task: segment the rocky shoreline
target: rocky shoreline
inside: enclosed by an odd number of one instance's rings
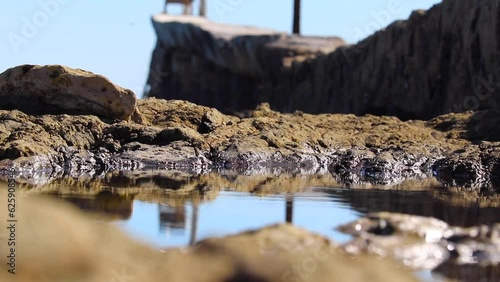
[[[415,271],[426,270],[444,279],[495,281],[500,280],[500,115],[497,91],[500,8],[495,1],[445,0],[428,11],[415,11],[408,21],[399,21],[351,47],[339,38],[300,37],[263,29],[222,25],[196,17],[153,16],[153,24],[158,37],[149,75],[149,98],[138,100],[134,93],[92,72],[58,65],[45,66],[25,65],[12,68],[0,74],[0,180],[15,183],[16,217],[23,232],[18,232],[19,279],[26,281],[104,281],[126,280],[157,281],[415,281]],[[185,247],[160,250],[140,244],[104,222],[131,218],[134,200],[176,207],[197,206],[216,199],[222,191],[246,192],[252,197],[286,193],[287,221],[294,194],[315,190],[336,199],[357,214],[358,220],[335,228],[352,237],[342,245],[291,225],[282,224],[214,239],[205,239]],[[6,242],[12,234],[1,228],[0,242]],[[6,198],[7,185],[0,181],[0,198]],[[6,270],[9,258],[3,255],[0,260]],[[1,272],[0,281],[10,280],[6,271]],[[7,222],[7,213],[0,213],[0,220]],[[75,205],[91,213],[83,214]],[[57,201],[45,195],[63,198]]]
[[[218,110],[178,100],[167,101],[152,98],[138,101],[131,105],[114,99],[114,107],[127,107],[130,114],[122,119],[112,119],[94,112],[93,97],[87,97],[88,109],[80,107],[80,115],[61,114],[65,106],[60,104],[56,110],[50,107],[39,107],[37,115],[29,115],[15,108],[23,109],[22,102],[10,101],[10,110],[0,110],[1,129],[0,137],[0,167],[3,171],[14,169],[25,174],[40,172],[74,174],[147,169],[172,169],[205,172],[217,169],[233,170],[242,173],[265,171],[311,174],[331,173],[345,185],[368,183],[379,185],[396,185],[406,180],[435,177],[445,185],[496,189],[499,179],[500,140],[496,130],[500,115],[494,111],[472,112],[443,115],[427,121],[412,120],[404,122],[394,117],[361,116],[334,114],[311,115],[300,112],[285,114],[272,111],[267,104],[262,104],[254,110],[248,119],[222,114]],[[22,85],[18,88],[2,87],[2,95],[22,93],[29,99],[39,99],[36,95],[25,91]],[[71,104],[71,96],[65,94],[66,86],[52,85],[50,89],[57,89],[59,97]],[[36,90],[38,78],[36,74],[30,83]],[[17,74],[22,77],[31,76],[30,72]],[[35,69],[54,68],[50,66]]]
[[[136,115],[140,122],[106,123],[93,116],[44,115],[33,117],[18,111],[1,111],[0,118],[15,126],[5,128],[1,153],[2,159],[13,158],[0,162],[4,170],[13,168],[24,173],[42,171],[46,174],[63,172],[67,174],[148,169],[171,169],[206,172],[216,169],[234,170],[241,173],[280,172],[314,174],[329,172],[334,175],[346,185],[368,183],[379,185],[395,185],[409,179],[424,179],[435,175],[444,185],[482,188],[496,185],[498,180],[498,144],[494,142],[481,142],[477,145],[466,139],[467,130],[462,127],[475,118],[473,113],[444,116],[428,122],[402,122],[394,118],[341,116],[330,115],[316,116],[302,114],[285,115],[270,111],[265,105],[253,112],[256,117],[244,119],[222,115],[215,110],[180,101],[163,101],[150,99],[140,102],[136,113],[142,110],[166,113],[152,116]],[[451,122],[456,123],[450,131],[442,131],[434,129]],[[449,138],[453,133],[464,137]],[[169,121],[159,121],[166,118],[167,112]],[[200,129],[211,132],[199,133]]]
[[[493,111],[470,112],[442,115],[427,121],[415,120],[402,121],[396,117],[362,116],[335,114],[310,115],[299,111],[289,114],[275,112],[264,102],[244,118],[224,114],[215,109],[180,100],[136,99],[133,93],[112,84],[105,78],[91,73],[60,66],[20,66],[0,74],[0,97],[15,97],[0,112],[0,172],[2,180],[13,174],[23,195],[46,194],[62,196],[82,205],[99,207],[98,197],[111,197],[115,207],[114,216],[130,217],[132,198],[183,206],[186,201],[201,202],[216,198],[219,191],[228,186],[257,195],[301,191],[307,187],[346,187],[351,189],[341,196],[350,202],[355,210],[387,210],[396,214],[371,214],[359,224],[369,226],[365,229],[344,227],[344,231],[356,235],[352,242],[336,249],[345,256],[351,253],[375,253],[381,249],[393,259],[425,269],[443,265],[445,271],[460,268],[466,260],[476,260],[481,253],[482,267],[494,267],[498,250],[484,249],[486,239],[491,246],[498,247],[498,226],[492,224],[497,222],[500,145],[500,137],[495,130],[500,123],[500,113]],[[434,199],[435,205],[451,211],[440,215],[445,220],[459,226],[442,226],[443,236],[431,245],[418,241],[395,249],[374,231],[380,229],[397,243],[407,240],[405,231],[413,234],[422,228],[432,233],[433,229],[425,229],[429,214],[421,204],[408,203],[405,208],[392,206],[389,198],[370,208],[372,196],[363,198],[361,192],[373,188],[390,190],[396,198],[398,191],[420,191],[421,197]],[[237,235],[252,241],[268,231],[268,236],[285,235],[291,240],[302,231],[286,226]],[[481,222],[467,221],[465,217],[480,211],[486,214]],[[408,213],[408,221],[417,223],[412,227],[401,227],[401,212]],[[36,101],[40,106],[33,112],[23,104],[23,100]],[[423,247],[437,257],[419,258],[417,251]],[[262,274],[263,267],[251,271],[271,278],[262,281],[276,281],[276,273]],[[248,258],[245,250],[234,247],[240,259]],[[287,249],[283,254],[284,261],[294,264]],[[442,248],[452,245],[460,249],[458,254]],[[221,239],[223,249],[234,239]],[[85,94],[100,89],[99,97]],[[305,233],[299,236],[304,240],[312,235]],[[212,243],[201,242],[195,249]],[[68,77],[63,84],[59,83],[61,77]],[[324,272],[313,272],[321,278]],[[212,249],[210,255],[219,254]],[[475,226],[480,223],[490,227]]]

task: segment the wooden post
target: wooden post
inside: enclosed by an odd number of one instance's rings
[[[300,34],[300,22],[301,14],[301,0],[294,0],[294,5],[293,24],[293,34],[301,35]]]
[[[199,15],[203,17],[206,17],[206,11],[207,13],[206,6],[206,0],[200,0]]]

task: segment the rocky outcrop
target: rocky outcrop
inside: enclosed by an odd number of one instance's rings
[[[46,66],[24,65],[6,70],[0,76],[0,109],[5,110],[17,109],[29,114],[69,114],[94,115],[105,118],[125,120],[131,116],[135,108],[136,98],[133,92],[115,85],[106,78],[80,69],[73,69],[58,65]]]
[[[20,221],[29,232],[19,233],[20,257],[29,258],[21,275],[23,281],[36,276],[37,281],[72,281],[76,272],[82,281],[95,281],[120,272],[122,266],[144,281],[155,281],[160,277],[169,281],[274,281],[281,280],[342,281],[382,280],[412,281],[405,271],[386,268],[387,263],[364,253],[390,254],[413,266],[440,269],[448,274],[458,264],[446,257],[455,253],[440,244],[460,248],[459,257],[469,260],[484,254],[487,267],[492,267],[498,254],[498,227],[491,224],[497,221],[500,150],[500,139],[496,129],[500,123],[500,113],[496,111],[471,112],[443,115],[427,121],[414,120],[402,121],[395,117],[362,116],[335,114],[312,115],[297,111],[290,115],[273,111],[267,103],[261,104],[245,118],[226,115],[215,109],[184,101],[149,99],[138,101],[127,120],[98,117],[94,115],[75,115],[69,107],[68,113],[30,114],[27,109],[0,110],[0,179],[16,182],[24,209],[19,210]],[[278,226],[221,239],[208,239],[184,250],[170,250],[160,253],[138,245],[113,230],[84,224],[73,210],[57,209],[57,204],[37,202],[24,194],[57,194],[87,211],[103,211],[111,218],[127,218],[131,215],[133,199],[163,203],[173,207],[183,206],[188,201],[194,204],[216,198],[219,191],[231,186],[235,190],[260,194],[304,191],[305,187],[351,187],[336,199],[347,199],[353,208],[363,212],[389,206],[388,210],[427,215],[426,205],[411,203],[403,206],[398,191],[417,191],[427,199],[435,199],[439,204],[434,207],[451,210],[439,214],[451,222],[466,226],[472,224],[456,218],[469,213],[482,212],[472,223],[487,223],[492,226],[467,229],[445,226],[436,220],[444,233],[453,231],[454,238],[432,232],[421,236],[410,230],[411,244],[389,245],[375,237],[367,241],[370,232],[383,233],[398,229],[405,232],[397,215],[372,215],[367,220],[380,224],[369,228],[343,250],[326,239],[289,226]],[[363,189],[394,189],[384,201],[374,196],[362,198]],[[436,242],[421,241],[432,235],[441,236]],[[55,260],[42,260],[50,248]],[[422,259],[415,249],[424,250],[430,255]],[[165,265],[172,266],[176,271],[163,271]],[[0,241],[7,237],[5,228],[0,234]],[[318,259],[317,252],[330,254]],[[414,226],[426,227],[423,220]],[[370,207],[375,198],[377,208]],[[0,186],[0,195],[7,190]],[[466,273],[477,271],[477,266]],[[475,210],[472,203],[480,205]]]
[[[123,234],[113,226],[92,221],[73,208],[59,202],[31,197],[22,197],[16,216],[26,232],[17,232],[16,242],[18,262],[15,277],[20,281],[105,281],[128,280],[153,281],[354,281],[417,281],[408,270],[400,266],[390,259],[381,259],[371,255],[351,256],[328,239],[289,225],[279,225],[222,238],[207,239],[197,243],[193,246],[159,251],[135,242]],[[0,281],[12,281],[12,274],[6,272],[9,268],[7,256],[2,256],[0,260],[1,266]],[[0,232],[0,239],[5,242],[9,236],[9,229],[3,228]],[[6,213],[1,213],[0,219],[6,222]],[[5,189],[0,189],[0,196],[6,197]],[[51,253],[51,259],[47,259],[47,253]]]
[[[50,115],[28,115],[17,110],[0,112],[0,160],[0,167],[5,171],[11,168],[33,178],[38,172],[54,174],[62,172],[71,175],[86,173],[98,174],[104,171],[151,169],[176,169],[201,172],[216,169],[223,169],[246,173],[299,173],[303,174],[332,173],[344,185],[354,187],[367,184],[395,186],[411,178],[423,179],[434,175],[446,185],[481,188],[498,183],[500,147],[494,129],[499,123],[500,115],[494,112],[460,114],[441,116],[427,122],[419,121],[402,121],[393,117],[363,116],[333,114],[313,115],[298,112],[291,114],[281,114],[270,109],[268,104],[262,104],[253,112],[251,118],[239,118],[222,114],[217,110],[182,101],[148,99],[139,101],[130,121],[113,122],[101,120],[94,116]]]
[[[225,112],[252,110],[262,102],[273,102],[273,96],[268,94],[268,86],[285,87],[284,82],[292,65],[332,51],[345,43],[339,38],[300,37],[260,28],[225,25],[211,22],[203,18],[191,17],[179,17],[167,15],[155,15],[152,20],[159,39],[153,55],[148,82],[150,89],[146,95],[150,97],[187,100],[199,104],[217,108]],[[271,103],[273,107],[279,106]]]
[[[10,104],[15,110],[0,110],[0,161],[0,171],[16,170],[27,178],[41,179],[38,174],[59,175],[98,174],[109,171],[149,169],[172,169],[199,172],[221,169],[250,174],[282,173],[319,174],[331,173],[343,186],[360,187],[369,184],[377,186],[396,186],[410,179],[423,179],[436,176],[444,185],[488,189],[499,181],[500,138],[495,130],[500,122],[500,115],[497,111],[471,112],[440,116],[427,122],[414,120],[404,122],[394,117],[362,116],[333,114],[309,115],[298,111],[292,114],[283,114],[273,111],[267,103],[259,105],[247,119],[223,114],[217,110],[183,101],[150,99],[138,101],[134,108],[127,111],[132,115],[127,120],[99,118],[93,115],[74,115],[72,106],[58,108],[69,113],[29,115],[30,111],[20,102]],[[80,98],[66,102],[70,105],[78,104],[79,99],[101,102],[81,84]],[[28,67],[25,76],[38,79],[38,71],[45,74],[49,68]],[[34,84],[31,91],[45,93],[45,86]],[[44,97],[58,104],[60,94]],[[79,71],[83,74],[73,81],[84,81],[89,72]],[[21,72],[23,67],[13,69]]]
[[[265,37],[253,30],[189,19],[154,17],[153,21],[158,37],[158,43],[152,59],[149,81],[150,96],[171,99],[183,99],[224,110],[234,110],[239,111],[252,109],[261,102],[269,102],[273,109],[284,112],[299,110],[310,113],[343,113],[387,115],[394,115],[404,120],[413,118],[428,119],[444,113],[499,108],[498,81],[500,81],[498,44],[500,35],[498,14],[500,9],[497,1],[445,0],[428,11],[415,11],[408,20],[395,22],[383,30],[352,46],[343,46],[341,41],[333,39],[314,40],[287,36],[270,31]],[[297,41],[310,43],[300,45]]]

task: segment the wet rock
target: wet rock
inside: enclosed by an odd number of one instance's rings
[[[439,240],[447,235],[448,225],[441,221],[435,219],[422,217],[383,213],[369,214],[368,217],[362,218],[353,223],[339,227],[340,231],[356,236],[355,239],[344,246],[346,250],[352,253],[359,253],[365,251],[383,256],[392,256],[403,262],[407,265],[417,269],[424,268],[434,268],[447,259],[449,255],[445,247],[438,244]]]
[[[16,211],[23,228],[31,232],[18,232],[17,243],[23,247],[18,249],[17,254],[24,262],[22,270],[16,273],[16,278],[23,281],[111,281],[118,278],[137,279],[144,281],[299,281],[417,281],[407,270],[389,259],[381,260],[371,255],[351,256],[325,238],[289,225],[278,225],[222,238],[206,239],[190,247],[170,249],[158,251],[134,241],[126,236],[114,226],[96,222],[73,208],[60,202],[19,195],[24,204]],[[0,277],[1,281],[9,281],[11,275],[7,271],[7,256],[2,256]],[[0,233],[2,241],[8,237],[8,230],[4,228]],[[0,220],[6,220],[5,213],[0,215]],[[50,259],[45,259],[49,252],[54,256]],[[3,186],[0,192],[3,197],[5,190]]]
[[[478,226],[466,228],[453,227],[440,220],[417,216],[383,212],[379,213],[373,213],[352,223],[341,226],[338,229],[355,237],[343,247],[350,253],[360,253],[364,252],[393,257],[401,261],[406,265],[416,269],[423,268],[433,269],[444,264],[448,269],[452,264],[457,269],[464,265],[474,265],[478,267],[490,266],[497,267],[500,263],[500,224],[495,224],[488,226]]]
[[[445,159],[439,160],[433,164],[433,174],[449,186],[469,186],[482,187],[487,180],[487,172],[483,167],[479,158],[468,158],[461,155],[455,155]]]
[[[127,120],[135,110],[136,97],[132,91],[117,86],[104,77],[90,72],[58,65],[46,66],[24,65],[8,69],[0,75],[0,109],[7,110],[17,109],[30,114],[65,114],[96,115],[104,118]]]

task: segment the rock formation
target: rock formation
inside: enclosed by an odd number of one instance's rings
[[[273,111],[267,103],[260,104],[247,118],[226,115],[215,109],[184,101],[149,98],[137,101],[127,117],[103,116],[87,108],[83,114],[69,105],[59,104],[57,109],[35,114],[19,102],[0,110],[0,179],[17,181],[19,193],[57,194],[84,209],[104,211],[110,217],[127,218],[132,212],[132,198],[165,203],[174,206],[183,205],[187,199],[198,202],[214,199],[222,188],[229,187],[258,194],[302,191],[306,186],[339,186],[353,188],[341,197],[356,199],[351,205],[362,212],[368,205],[353,190],[371,188],[419,191],[425,197],[445,202],[437,206],[462,205],[452,217],[443,212],[443,217],[467,226],[480,222],[490,224],[497,221],[500,150],[500,137],[496,129],[500,123],[500,113],[492,110],[443,115],[427,121],[414,120],[402,121],[396,117],[362,116],[335,114],[312,115],[297,111],[290,115]],[[78,272],[82,281],[94,281],[120,272],[122,265],[144,281],[154,281],[160,277],[173,281],[241,281],[248,278],[252,281],[302,280],[325,281],[340,279],[348,281],[396,279],[402,281],[414,279],[402,270],[391,270],[390,264],[359,253],[346,261],[346,256],[355,248],[361,252],[373,250],[362,248],[369,245],[388,254],[393,251],[392,245],[387,246],[374,239],[372,246],[361,239],[342,250],[323,238],[289,226],[279,226],[220,239],[210,239],[184,250],[170,250],[159,253],[137,244],[111,230],[93,227],[79,220],[79,216],[52,203],[46,204],[22,198],[24,209],[20,211],[23,227],[34,232],[20,232],[20,257],[29,259],[20,277],[27,282],[35,272],[37,281],[68,281]],[[446,253],[438,245],[416,244],[436,256],[423,259],[401,246],[397,251],[409,255],[395,258],[449,273],[457,264],[437,255]],[[474,227],[471,232],[486,232],[484,237],[470,236],[457,246],[463,249],[460,258],[471,259],[470,251],[479,251],[493,258],[499,254],[497,249],[484,250],[478,241],[484,239],[496,247],[497,227]],[[101,103],[94,93],[100,89],[80,87],[69,93],[82,93],[72,103],[88,99],[90,105]],[[395,211],[427,215],[423,205],[401,207],[385,202],[377,202],[380,208],[387,205]],[[484,214],[473,222],[456,220],[456,216],[476,211],[470,201],[480,202]],[[35,84],[26,97],[34,98],[45,93],[45,84]],[[127,108],[130,101],[116,98],[113,109]],[[37,81],[38,73],[27,71],[22,80]],[[384,217],[380,222],[395,229],[399,223]],[[317,253],[331,251],[332,255],[322,260],[315,257]],[[50,105],[68,86],[55,95],[44,97]],[[42,260],[49,248],[53,252],[54,260]],[[162,270],[164,265],[174,265],[176,271]],[[68,225],[73,226],[70,233],[61,232]],[[46,222],[62,222],[49,228]],[[279,244],[300,247],[298,251]],[[301,264],[303,269],[295,271],[293,267]],[[0,240],[6,239],[5,230],[0,235]],[[447,242],[452,239],[447,237],[438,242]],[[446,225],[443,232],[453,229]],[[472,267],[466,274],[478,270]],[[72,81],[84,79],[76,76]]]
[[[6,110],[17,109],[29,114],[57,114],[66,113],[71,114],[94,115],[105,118],[125,120],[129,118],[135,109],[136,98],[133,92],[113,84],[107,78],[79,69],[73,69],[59,65],[45,66],[24,65],[6,70],[0,76],[0,108]]]
[[[18,66],[0,74],[0,179],[17,181],[18,216],[23,232],[18,233],[19,272],[16,277],[22,281],[106,281],[136,279],[151,281],[416,281],[398,261],[414,269],[428,269],[458,279],[497,280],[500,248],[498,219],[500,172],[500,115],[497,91],[499,26],[497,1],[447,0],[426,12],[417,10],[407,21],[397,22],[352,47],[335,38],[304,38],[261,29],[225,26],[194,17],[154,16],[153,23],[159,39],[149,74],[150,96],[187,99],[206,106],[178,100],[145,99],[137,101],[132,92],[115,85],[102,76],[61,66]],[[286,224],[217,239],[206,239],[190,247],[158,251],[141,245],[109,226],[95,223],[65,204],[31,196],[35,194],[56,194],[84,209],[107,212],[108,217],[126,218],[131,215],[133,198],[181,207],[188,200],[195,204],[213,199],[226,187],[255,194],[294,192],[319,186],[351,188],[336,197],[361,213],[383,210],[396,213],[372,213],[340,229],[355,237],[342,247],[326,239]],[[10,280],[6,255],[1,257],[0,281]],[[5,242],[9,235],[4,227],[0,232],[0,242]],[[406,202],[403,191],[420,194]],[[421,217],[435,215],[431,208],[440,209],[439,219]],[[391,190],[389,194],[370,190],[374,188]],[[5,198],[6,187],[0,187],[0,198]],[[0,220],[6,221],[6,213],[0,213]],[[227,112],[240,112],[240,118]],[[326,193],[340,193],[335,188]]]
[[[153,55],[148,82],[150,88],[148,96],[170,99],[181,99],[216,108],[226,112],[248,110],[252,110],[262,102],[269,102],[276,107],[270,86],[280,88],[286,92],[288,88],[286,78],[290,73],[290,67],[294,64],[332,51],[345,43],[339,38],[323,38],[291,36],[271,30],[246,27],[224,25],[211,22],[203,18],[181,17],[158,15],[153,17],[153,22],[158,38],[158,43]]]
[[[268,104],[261,104],[252,114],[251,118],[240,118],[223,114],[216,110],[182,101],[168,101],[151,98],[139,101],[134,109],[129,121],[103,120],[91,115],[44,114],[40,115],[29,115],[18,110],[0,110],[0,169],[6,171],[11,168],[32,176],[41,171],[55,173],[63,171],[70,174],[88,172],[96,173],[106,171],[146,169],[173,169],[198,170],[225,169],[242,172],[268,170],[314,174],[329,172],[335,175],[347,186],[368,182],[377,185],[397,185],[403,181],[412,178],[423,179],[434,175],[446,185],[470,187],[486,187],[499,182],[499,139],[494,129],[499,123],[499,114],[493,111],[440,116],[427,122],[413,120],[405,122],[393,117],[385,117],[323,114],[313,115],[296,112],[292,114],[282,114],[271,110]],[[121,99],[114,102],[120,108]],[[91,101],[94,94],[88,94]]]
[[[396,22],[353,46],[347,46],[339,39],[317,39],[288,36],[274,32],[255,29],[238,29],[232,26],[225,26],[200,20],[154,17],[153,24],[158,36],[158,43],[153,55],[149,79],[149,96],[171,99],[182,99],[228,111],[240,111],[252,109],[261,102],[268,102],[273,109],[283,112],[299,110],[310,113],[340,113],[394,115],[404,120],[413,118],[427,119],[446,113],[499,108],[498,87],[500,81],[498,44],[500,35],[498,19],[500,8],[497,1],[446,0],[427,11],[415,11],[408,20]]]

